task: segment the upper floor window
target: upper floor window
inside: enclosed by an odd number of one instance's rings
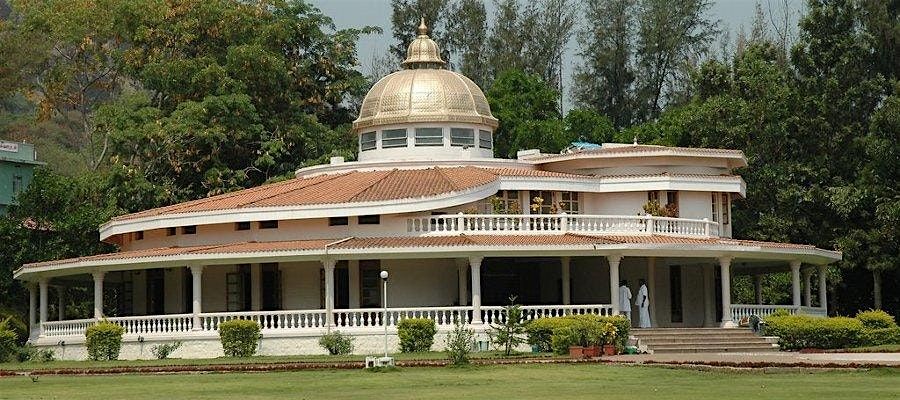
[[[532,214],[553,214],[553,199],[552,192],[548,191],[530,191],[529,199],[530,201],[530,210]]]
[[[239,231],[250,230],[251,228],[251,224],[248,220],[243,222],[237,222],[235,225],[235,230]]]
[[[679,212],[678,195],[678,191],[667,191],[666,194],[666,206],[665,204],[666,215],[672,217],[678,217]]]
[[[559,204],[560,211],[569,214],[576,214],[580,213],[580,209],[579,194],[578,192],[559,192],[560,197]]]
[[[18,195],[23,189],[23,180],[22,176],[17,175],[13,177],[12,186],[12,194],[14,195]]]
[[[260,221],[259,224],[259,229],[274,229],[278,228],[278,220],[270,220],[268,221]]]
[[[443,146],[443,128],[417,128],[415,131],[415,146]]]
[[[348,217],[330,217],[329,220],[329,226],[345,226],[349,224]]]
[[[655,191],[649,191],[648,194],[647,198],[648,202],[655,202],[659,203],[659,192]]]
[[[380,224],[380,215],[366,215],[362,216],[358,216],[358,224],[362,225],[367,224]]]
[[[197,230],[196,224],[191,226],[186,226],[182,227],[182,234],[189,235],[196,234]]]
[[[519,191],[515,190],[500,190],[492,199],[493,213],[519,214],[522,212],[521,205],[519,198]]]
[[[382,148],[407,147],[407,131],[404,129],[393,129],[391,130],[386,130],[382,131]]]
[[[451,134],[450,138],[451,146],[474,147],[475,141],[474,129],[460,128],[451,128]]]
[[[492,149],[493,145],[492,138],[492,132],[484,130],[479,130],[479,147],[485,149]]]
[[[730,201],[730,197],[728,193],[721,193],[722,205],[722,225],[728,225],[730,221],[729,222]]]
[[[376,148],[376,132],[367,132],[360,135],[360,151],[372,150]]]
[[[712,221],[717,223],[718,219],[718,197],[717,193],[712,193],[711,196],[711,201]]]

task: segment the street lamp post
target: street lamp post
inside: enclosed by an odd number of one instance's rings
[[[384,337],[384,356],[386,360],[388,356],[388,324],[387,307],[388,309],[387,300],[387,284],[389,275],[387,271],[383,270],[380,272],[380,276],[383,281],[383,315]]]

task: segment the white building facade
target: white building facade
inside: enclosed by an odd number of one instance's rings
[[[502,316],[501,307],[514,295],[530,318],[578,313],[618,314],[620,282],[625,281],[635,294],[641,281],[648,284],[652,324],[661,327],[730,327],[747,314],[764,315],[780,307],[795,313],[827,314],[825,265],[841,259],[841,253],[805,245],[732,239],[731,202],[745,195],[745,182],[731,171],[748,165],[742,152],[735,150],[682,148],[629,144],[604,144],[598,148],[550,154],[522,150],[517,159],[493,159],[494,132],[498,125],[481,90],[466,77],[445,69],[437,48],[421,26],[401,70],[383,78],[369,91],[353,128],[359,139],[359,162],[333,159],[330,164],[300,169],[291,180],[118,217],[100,227],[101,240],[120,246],[116,253],[24,265],[14,275],[31,287],[31,343],[55,349],[58,358],[84,358],[84,329],[102,317],[126,327],[123,358],[146,358],[153,343],[183,341],[178,357],[214,357],[222,354],[217,331],[218,322],[237,318],[257,320],[262,326],[261,354],[323,353],[316,343],[323,333],[336,330],[356,336],[357,353],[377,352],[385,323],[393,335],[397,320],[408,317],[434,318],[442,333],[460,319],[481,333]],[[792,304],[763,305],[758,277],[778,271],[792,271]],[[92,319],[68,319],[64,314],[67,287],[92,286],[95,304]],[[738,273],[757,276],[757,304],[731,304],[731,278]],[[381,270],[390,272],[386,319],[383,315]],[[811,288],[814,281],[819,290],[814,299]]]

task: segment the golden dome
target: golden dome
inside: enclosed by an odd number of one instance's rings
[[[496,128],[499,122],[493,116],[484,94],[476,84],[463,75],[442,68],[446,64],[441,58],[438,46],[427,34],[427,29],[423,20],[419,27],[419,35],[409,46],[406,60],[401,63],[404,69],[385,76],[370,89],[362,103],[358,119],[353,124],[353,130],[358,133],[375,126],[427,122],[451,122],[480,124]]]

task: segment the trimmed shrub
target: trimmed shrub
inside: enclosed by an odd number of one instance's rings
[[[802,315],[791,315],[776,317],[769,316],[766,320],[765,335],[779,336],[779,345],[786,350],[794,350],[806,348],[835,349],[855,347],[861,344],[861,336],[864,330],[862,322],[854,318],[843,317],[821,318]]]
[[[401,320],[397,326],[401,352],[425,352],[430,350],[434,342],[434,337],[437,331],[435,321],[427,318],[407,318]]]
[[[629,336],[630,322],[623,316],[599,316],[591,314],[540,318],[530,321],[526,327],[526,332],[529,344],[539,347],[541,351],[553,351],[560,354],[568,353],[568,347],[574,345],[599,345],[604,342],[603,338],[610,330],[606,327],[609,323],[615,330],[615,336],[614,343],[619,350],[624,349]]]
[[[260,335],[260,327],[258,323],[254,321],[236,319],[220,323],[218,327],[221,342],[224,354],[230,357],[248,357],[253,355],[256,351]]]
[[[890,328],[868,329],[862,330],[861,345],[866,346],[876,346],[885,345],[900,344],[900,327],[894,327]]]
[[[167,343],[156,345],[151,348],[151,352],[155,358],[161,360],[166,359],[176,350],[181,347],[182,343],[181,341],[176,341],[172,343]]]
[[[856,317],[863,325],[867,329],[880,329],[897,328],[898,326],[893,316],[882,310],[868,310],[857,313]]]
[[[103,320],[87,328],[85,335],[85,345],[87,349],[90,360],[117,360],[122,344],[122,337],[124,333],[124,328],[116,324]]]
[[[354,346],[353,344],[354,338],[350,336],[342,335],[339,331],[335,331],[322,336],[319,340],[319,345],[328,351],[332,355],[344,355],[352,353]]]
[[[18,337],[15,332],[9,329],[3,329],[2,325],[0,325],[0,362],[10,361],[16,353],[18,348]]]

